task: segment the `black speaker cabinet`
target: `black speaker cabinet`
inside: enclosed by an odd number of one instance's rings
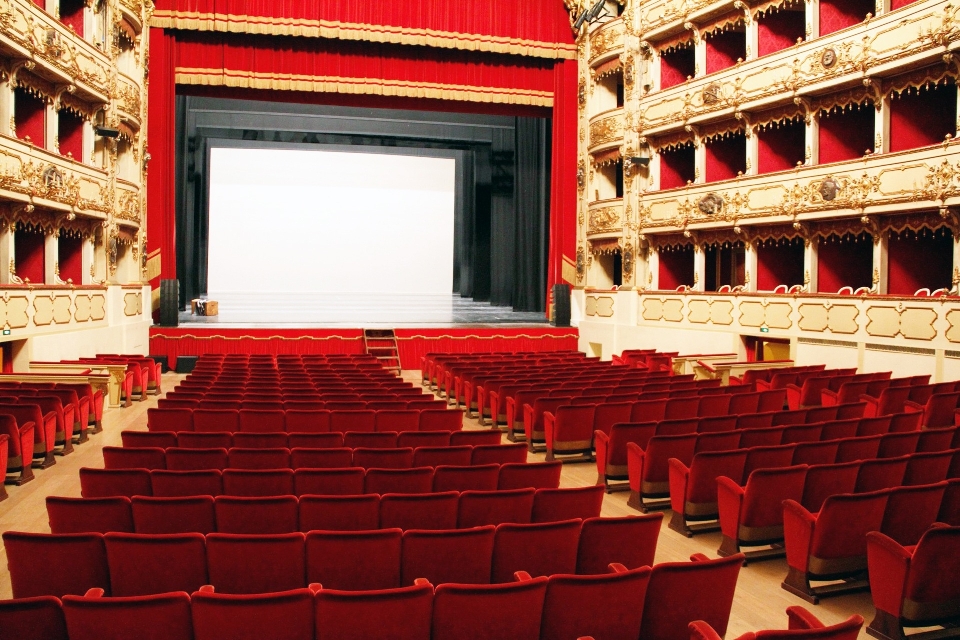
[[[174,327],[178,326],[179,320],[179,282],[175,279],[164,279],[160,281],[160,326]]]
[[[553,285],[553,294],[554,312],[551,324],[556,327],[571,327],[571,315],[570,292],[569,286],[561,283]]]

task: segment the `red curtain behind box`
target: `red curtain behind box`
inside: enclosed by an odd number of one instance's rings
[[[867,13],[873,14],[875,10],[874,0],[822,0],[819,4],[819,22],[820,26],[819,33],[821,37],[859,23],[863,22]]]
[[[28,137],[32,144],[41,148],[45,146],[45,103],[22,88],[16,88],[14,102],[14,116],[17,138],[25,141]]]
[[[72,280],[73,284],[78,285],[82,284],[82,278],[83,274],[82,265],[82,248],[83,242],[82,238],[71,236],[61,235],[58,240],[58,258],[59,276],[63,281]]]
[[[42,232],[34,232],[21,229],[17,229],[14,236],[15,252],[15,261],[16,275],[25,281],[29,279],[30,283],[41,284],[45,282],[45,251],[44,243],[45,237]]]
[[[772,291],[780,284],[791,286],[804,283],[804,245],[803,240],[797,238],[783,244],[757,244],[757,291]]]
[[[69,111],[64,109],[58,112],[58,144],[60,154],[64,156],[71,154],[72,158],[81,162],[83,161],[83,119]]]
[[[743,31],[730,30],[708,35],[706,39],[706,73],[713,73],[734,66],[738,59],[746,59],[746,37]]]
[[[660,89],[662,90],[685,82],[687,78],[695,75],[695,56],[693,45],[675,49],[661,54],[660,63]]]
[[[926,229],[919,234],[908,230],[891,236],[888,245],[888,293],[892,295],[913,295],[919,288],[928,288],[932,291],[941,288],[951,288],[953,262],[953,241],[952,234],[941,231],[938,235]]]
[[[576,49],[568,15],[563,3],[558,0],[538,0],[519,3],[512,0],[459,0],[405,0],[401,2],[379,2],[367,0],[159,0],[154,11],[155,25],[169,27],[251,33],[299,35],[373,42],[388,42],[470,50],[486,50],[525,55],[574,58]]]
[[[865,151],[874,149],[875,122],[876,110],[870,103],[863,105],[852,105],[844,110],[831,112],[822,112],[819,117],[819,164],[839,162],[862,157]]]
[[[680,187],[686,185],[688,181],[693,181],[695,177],[695,150],[692,145],[660,150],[660,189],[665,190]]]
[[[738,133],[730,136],[712,139],[706,142],[706,183],[735,178],[737,174],[746,172],[746,141],[744,133]]]
[[[873,258],[873,240],[868,234],[857,239],[849,233],[842,240],[835,235],[821,240],[818,249],[818,292],[827,293],[835,293],[844,286],[849,286],[854,289],[872,286]]]
[[[955,135],[957,126],[957,88],[955,83],[949,82],[943,84],[927,86],[909,93],[903,93],[890,100],[890,139],[889,150],[893,152],[912,149],[942,143],[947,134]]]
[[[692,245],[686,245],[679,248],[674,247],[659,249],[659,278],[658,289],[666,291],[675,290],[681,285],[693,286],[694,275],[695,271],[694,264],[694,249]]]
[[[777,127],[773,127],[757,132],[758,140],[758,173],[761,174],[792,169],[799,162],[803,162],[805,157],[805,127],[802,120],[791,120],[779,123]]]
[[[758,20],[758,56],[768,55],[795,45],[798,38],[805,37],[805,15],[803,11],[780,10],[760,16]]]

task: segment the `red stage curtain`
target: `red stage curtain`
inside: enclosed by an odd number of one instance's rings
[[[578,152],[577,125],[578,113],[577,108],[578,74],[576,61],[563,61],[556,64],[554,75],[554,104],[552,126],[551,190],[550,209],[550,240],[548,264],[548,299],[553,284],[562,283],[576,285],[576,212],[577,208],[576,187],[577,160]]]
[[[545,106],[552,106],[554,85],[553,61],[504,55],[351,42],[336,42],[299,38],[189,32],[177,34],[177,83],[265,89],[398,96]]]
[[[557,0],[541,0],[518,3],[513,0],[472,0],[453,2],[446,0],[406,0],[402,2],[375,2],[368,0],[158,0],[152,19],[153,26],[191,30],[202,30],[254,34],[299,36],[460,49],[549,58],[575,59],[576,48],[566,8]]]
[[[680,285],[693,286],[695,273],[694,264],[694,249],[692,245],[687,245],[682,247],[661,248],[659,252],[659,278],[658,289],[666,291],[676,290]]]
[[[151,160],[148,166],[147,181],[147,226],[148,276],[153,290],[159,290],[159,279],[176,279],[175,194],[175,89],[175,45],[173,37],[162,29],[151,28],[149,32],[151,57],[150,70],[148,137]]]

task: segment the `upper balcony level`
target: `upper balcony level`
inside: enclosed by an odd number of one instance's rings
[[[588,62],[591,67],[596,67],[619,56],[624,50],[624,38],[626,31],[626,26],[622,18],[618,18],[609,21],[592,31],[589,36],[590,45],[589,58]]]

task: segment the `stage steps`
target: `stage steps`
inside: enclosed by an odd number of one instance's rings
[[[393,372],[397,375],[401,376],[401,369],[397,342],[394,330],[390,329],[363,329],[363,335],[365,351],[379,360],[383,368]]]

